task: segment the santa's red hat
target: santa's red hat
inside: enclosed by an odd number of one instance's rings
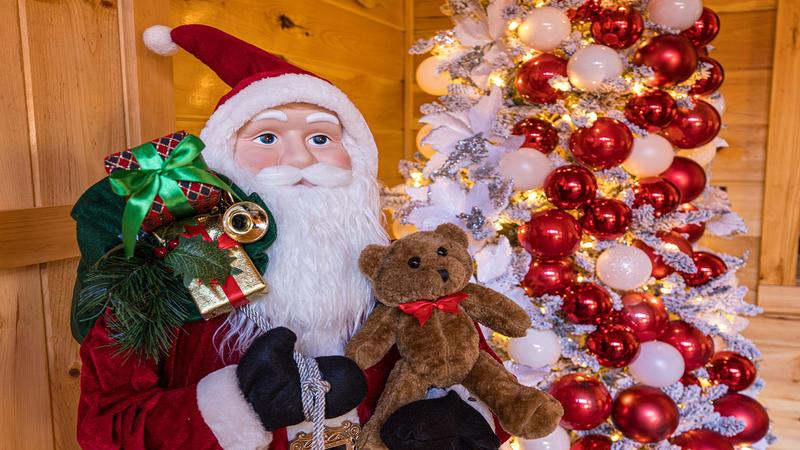
[[[375,177],[377,173],[377,149],[373,138],[362,115],[344,93],[327,81],[276,56],[213,27],[196,24],[191,24],[171,28],[161,25],[152,26],[144,31],[143,38],[145,45],[154,52],[165,56],[174,54],[181,48],[189,52],[213,70],[232,90],[220,99],[215,110],[208,120],[200,136],[206,145],[203,155],[210,167],[227,175],[234,173],[237,169],[233,161],[233,144],[236,131],[261,111],[285,104],[298,102],[314,104],[332,111],[338,115],[344,130],[344,144],[351,157],[354,172]]]

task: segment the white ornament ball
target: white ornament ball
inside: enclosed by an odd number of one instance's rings
[[[416,71],[416,80],[421,89],[427,93],[433,95],[441,96],[448,94],[448,85],[452,82],[448,72],[437,73],[438,67],[446,61],[442,58],[434,56],[430,56],[421,62]]]
[[[542,438],[526,440],[527,439],[519,439],[519,450],[570,450],[570,437],[566,430],[560,426],[557,426],[555,430],[550,434]]]
[[[702,0],[652,0],[648,5],[647,10],[649,14],[649,19],[658,24],[682,31],[692,26],[701,16],[703,9],[703,5]]]
[[[658,341],[650,341],[641,343],[639,351],[634,359],[629,366],[629,370],[632,376],[639,382],[643,384],[658,388],[669,386],[676,382],[682,377],[685,370],[685,364],[681,354],[676,348],[669,344]]]
[[[635,138],[632,151],[630,155],[622,164],[625,170],[638,177],[649,177],[658,175],[668,169],[673,161],[675,152],[671,144],[663,136],[652,133],[643,138]]]
[[[571,31],[571,23],[567,15],[559,9],[547,6],[534,9],[525,19],[518,28],[518,37],[526,44],[534,49],[544,52],[552,50],[560,46],[561,42],[568,37]]]
[[[499,164],[499,173],[506,178],[513,180],[513,189],[516,191],[525,191],[537,188],[542,187],[546,178],[553,169],[552,164],[547,156],[537,150],[528,148],[522,148],[504,155]]]
[[[572,85],[584,91],[590,92],[598,90],[604,80],[616,78],[623,72],[623,64],[617,52],[613,49],[609,47],[601,45],[590,45],[572,54],[567,65],[567,71],[568,77]]]
[[[679,151],[677,155],[692,159],[700,165],[704,167],[711,163],[717,154],[717,147],[716,142],[712,141],[700,147],[692,149],[684,149]]]
[[[562,349],[559,337],[551,330],[541,330],[529,329],[526,336],[519,338],[513,338],[509,340],[508,347],[508,353],[515,362],[534,368],[540,368],[547,365],[555,364],[560,358]]]
[[[429,144],[423,144],[422,141],[433,130],[433,126],[430,124],[425,124],[418,132],[416,136],[416,146],[419,152],[427,158],[430,159],[437,151]]]
[[[638,248],[621,244],[619,244],[605,250],[597,259],[596,272],[600,280],[612,288],[625,291],[634,289],[644,284],[649,280],[652,270],[652,264],[646,253]]]

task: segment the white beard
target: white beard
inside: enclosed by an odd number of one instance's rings
[[[362,323],[373,304],[371,285],[359,270],[358,259],[361,251],[369,244],[388,242],[382,225],[377,184],[374,178],[354,171],[352,183],[343,187],[274,186],[256,185],[255,180],[241,172],[232,177],[237,184],[259,194],[274,214],[277,227],[277,240],[268,250],[269,261],[265,276],[270,292],[255,299],[251,304],[274,327],[283,326],[292,330],[298,337],[296,350],[309,356],[342,354],[345,345]],[[221,353],[245,351],[262,332],[243,313],[230,313],[219,333]]]

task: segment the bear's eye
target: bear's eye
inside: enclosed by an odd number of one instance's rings
[[[407,263],[409,264],[407,265],[413,269],[416,269],[420,267],[421,262],[420,258],[415,256],[415,257],[410,258]]]
[[[447,256],[448,252],[446,248],[442,247],[439,247],[437,250],[437,254],[440,256]]]

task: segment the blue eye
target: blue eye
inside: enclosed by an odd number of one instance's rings
[[[265,133],[258,136],[253,140],[257,143],[259,143],[265,145],[271,145],[277,142],[278,138],[275,134],[271,133]]]
[[[331,140],[328,136],[319,134],[321,135],[315,135],[310,138],[308,142],[312,145],[317,146],[322,146],[330,142]]]

